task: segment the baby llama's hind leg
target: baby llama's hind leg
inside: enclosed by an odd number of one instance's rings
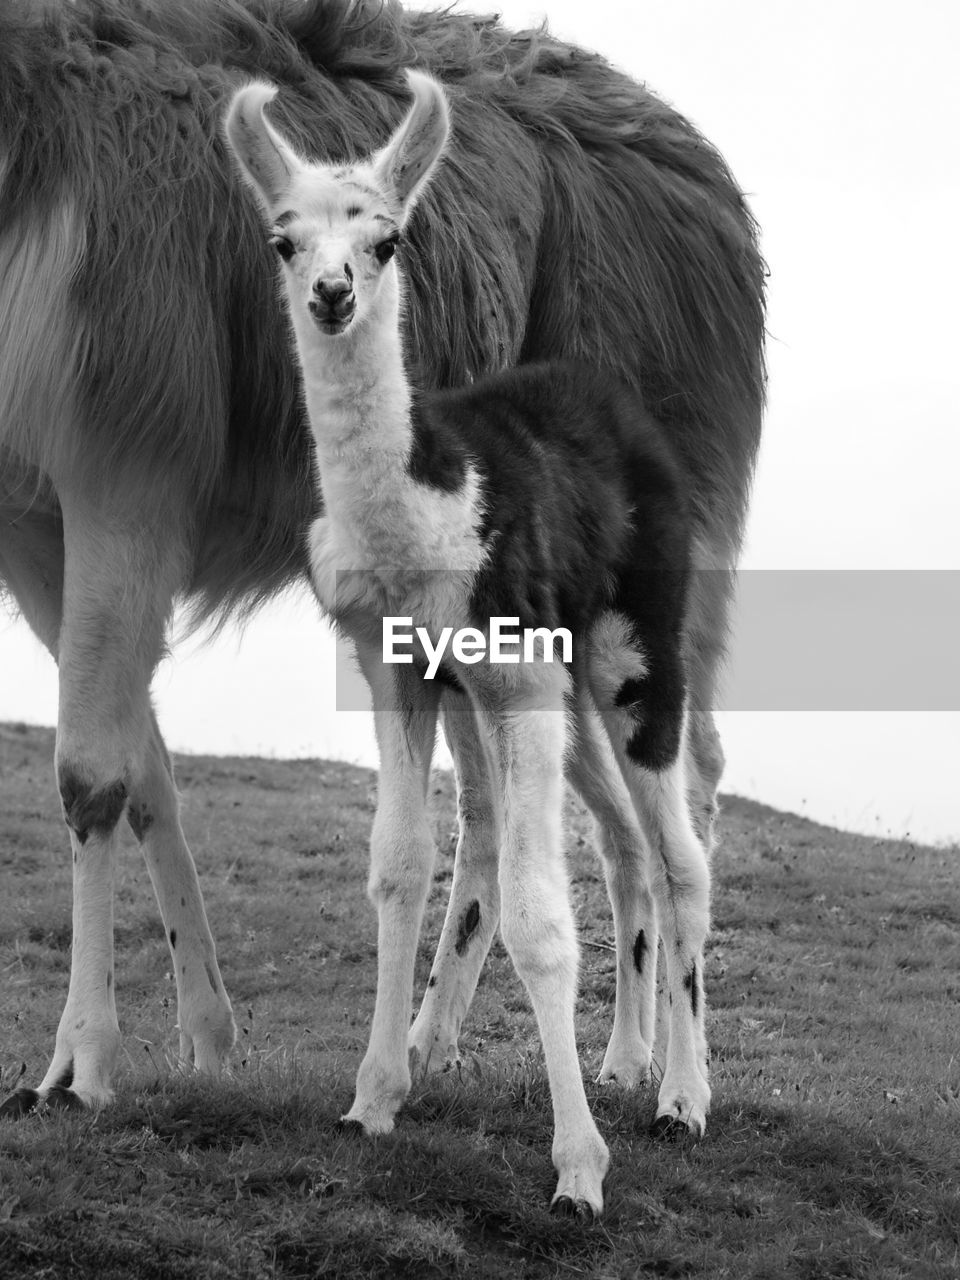
[[[651,853],[651,881],[661,936],[668,1001],[668,1032],[663,1076],[659,1091],[655,1130],[664,1133],[679,1125],[696,1134],[704,1133],[710,1100],[705,1033],[705,1002],[703,984],[703,950],[709,927],[710,873],[706,854],[696,835],[689,812],[684,777],[684,743],[673,762],[657,770],[642,766],[632,757],[622,734],[622,721],[611,723],[611,732]]]
[[[613,1029],[598,1080],[632,1087],[649,1080],[652,1060],[658,935],[656,913],[648,882],[648,852],[631,799],[590,694],[579,689],[575,702],[574,733],[567,759],[567,778],[591,810],[597,823],[598,850],[603,859],[608,892],[613,912],[617,962],[616,999]]]

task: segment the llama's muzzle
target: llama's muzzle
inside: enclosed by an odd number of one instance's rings
[[[356,298],[350,281],[343,278],[330,280],[318,279],[313,286],[313,296],[308,304],[308,308],[314,320],[325,333],[337,333],[343,330],[353,318],[356,307]]]

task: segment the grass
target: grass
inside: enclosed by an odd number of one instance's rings
[[[553,1186],[550,1103],[532,1014],[503,949],[495,943],[465,1028],[463,1071],[417,1085],[392,1136],[370,1143],[336,1132],[367,1036],[375,979],[375,920],[364,896],[365,848],[376,790],[372,773],[337,763],[183,757],[177,763],[184,813],[241,1033],[232,1072],[219,1083],[181,1075],[173,1068],[175,1009],[167,948],[133,838],[119,871],[117,895],[118,1006],[126,1041],[115,1106],[97,1115],[47,1115],[0,1127],[0,1276],[44,1278],[449,1277],[681,1276],[816,1280],[822,1277],[951,1277],[960,1271],[960,852],[848,835],[745,801],[727,798],[715,866],[714,929],[706,961],[714,1107],[703,1143],[657,1144],[645,1132],[656,1107],[652,1089],[629,1093],[588,1084],[588,1097],[613,1154],[604,1221],[597,1227],[553,1219],[545,1209]],[[4,815],[0,835],[0,1089],[37,1081],[45,1069],[66,988],[70,943],[70,869],[52,778],[53,734],[45,729],[0,726]],[[610,1026],[614,976],[609,910],[584,811],[570,803],[569,856],[584,949],[578,1029],[585,1078],[596,1076]],[[452,871],[453,787],[441,774],[433,798],[440,855],[420,955],[419,990],[427,977]]]

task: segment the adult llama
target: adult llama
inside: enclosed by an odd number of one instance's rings
[[[0,1107],[14,1118],[45,1104],[95,1106],[109,1101],[120,1040],[114,997],[112,875],[125,817],[145,856],[174,961],[182,1061],[216,1072],[236,1034],[191,855],[180,827],[172,768],[151,707],[149,689],[175,601],[186,600],[198,625],[250,610],[307,573],[306,531],[318,512],[310,436],[276,283],[276,253],[265,243],[259,211],[227,154],[220,119],[237,86],[260,77],[280,87],[275,122],[301,154],[354,160],[386,139],[408,107],[405,66],[434,74],[450,96],[454,139],[446,162],[416,208],[398,252],[409,287],[404,344],[421,386],[461,386],[490,371],[559,356],[606,364],[633,386],[672,437],[691,500],[694,572],[683,646],[688,688],[686,771],[691,811],[702,842],[709,844],[722,756],[710,714],[735,561],[758,438],[763,389],[763,270],[750,214],[723,160],[684,119],[604,62],[541,33],[510,34],[495,21],[448,13],[411,13],[379,0],[141,0],[0,0],[0,574],[6,593],[59,663],[56,773],[73,857],[73,947],[69,990],[46,1073]],[[477,938],[472,966],[453,971],[446,961],[464,924],[464,896],[454,888],[431,987],[411,1036],[450,1055],[489,938]],[[465,815],[456,872],[464,884],[490,867],[493,824],[482,802]],[[482,796],[484,763],[451,727],[461,785]]]

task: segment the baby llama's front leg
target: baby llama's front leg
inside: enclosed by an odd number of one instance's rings
[[[381,762],[378,803],[371,841],[371,860],[368,893],[378,913],[378,968],[377,993],[368,1049],[358,1072],[355,1100],[343,1121],[358,1123],[367,1134],[388,1133],[411,1085],[407,1041],[411,1016],[414,970],[421,923],[432,874],[435,848],[426,810],[426,797],[436,729],[439,689],[423,681],[411,666],[384,666],[379,652],[366,641],[357,644],[361,666],[373,693],[375,723]]]

